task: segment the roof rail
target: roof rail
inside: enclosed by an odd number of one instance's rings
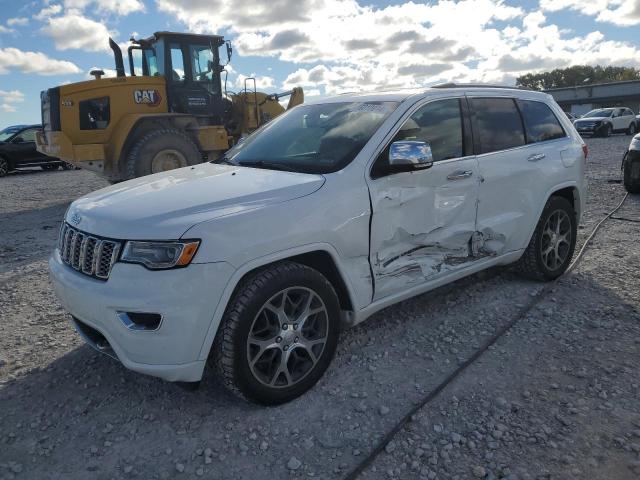
[[[492,88],[511,89],[526,90],[530,90],[529,88],[516,86],[499,85],[489,84],[463,83],[445,83],[441,84],[433,85],[429,88]]]

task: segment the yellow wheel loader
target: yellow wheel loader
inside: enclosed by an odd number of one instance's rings
[[[223,89],[222,75],[227,73],[220,61],[220,48],[226,47],[227,64],[232,56],[231,44],[220,36],[158,32],[146,39],[132,40],[128,52],[130,75],[126,77],[122,52],[119,46],[110,38],[109,43],[115,58],[116,78],[103,78],[104,72],[98,69],[90,72],[96,79],[52,88],[41,93],[42,120],[43,128],[36,141],[38,150],[47,155],[56,157],[80,167],[97,172],[114,182],[199,163],[208,159],[215,159],[249,133],[285,111],[278,100],[289,95],[288,109],[303,102],[303,92],[300,87],[284,93],[270,95],[256,91],[255,79],[245,79],[243,92],[226,92],[226,75]]]

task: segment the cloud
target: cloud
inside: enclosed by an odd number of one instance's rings
[[[104,12],[125,16],[137,12],[141,12],[145,10],[144,4],[139,0],[64,0],[64,6],[68,9],[72,9],[83,10],[90,6],[99,12]]]
[[[579,12],[581,14],[595,17],[596,21],[610,23],[621,26],[631,26],[640,24],[640,0],[627,0],[625,1],[617,0],[540,0],[540,8],[545,11],[557,11],[568,9]]]
[[[452,65],[443,63],[432,63],[428,64],[417,64],[405,66],[398,68],[398,75],[408,75],[420,77],[431,77],[437,75],[450,69]]]
[[[23,73],[29,74],[48,75],[58,75],[75,73],[79,73],[80,69],[72,62],[52,59],[40,52],[22,51],[16,48],[11,47],[7,48],[0,48],[0,74],[6,74],[13,70],[17,70]]]
[[[258,76],[254,74],[247,76],[242,74],[238,74],[235,83],[235,87],[239,89],[244,90],[245,86],[245,79],[252,78],[256,78],[256,88],[258,91],[265,90],[273,90],[275,86],[275,78],[268,76]],[[253,81],[249,80],[246,85],[248,90],[253,90]]]
[[[6,27],[2,25],[0,25],[0,34],[8,34],[16,32],[12,29]]]
[[[439,81],[513,83],[517,75],[526,72],[568,66],[578,63],[640,66],[640,51],[632,43],[607,39],[599,32],[576,34],[550,23],[542,11],[514,6],[516,0],[435,0],[428,2],[407,1],[379,7],[363,0],[249,0],[155,0],[158,8],[184,24],[187,30],[206,33],[228,32],[240,56],[270,57],[296,65],[282,83],[282,89],[298,85],[325,93],[387,88],[420,87]],[[606,18],[623,7],[627,17],[633,18],[639,0],[567,0],[540,0],[546,9],[578,8],[590,15]]]
[[[20,103],[24,101],[25,95],[21,91],[17,90],[8,91],[0,90],[0,111],[8,113],[12,113],[17,111],[16,103]]]
[[[44,8],[38,13],[32,16],[34,19],[42,21],[61,13],[62,9],[62,6],[58,4],[53,4]]]
[[[9,26],[25,26],[29,23],[29,19],[25,17],[14,17],[16,18],[11,18],[7,20],[6,24]]]
[[[10,91],[0,90],[0,101],[7,103],[20,103],[24,101],[25,97],[24,93],[18,90],[14,90]]]
[[[74,12],[57,17],[49,18],[47,24],[42,29],[43,32],[54,40],[55,46],[57,50],[77,49],[88,51],[104,51],[108,50],[108,39],[110,34],[106,27],[102,24]]]
[[[270,48],[275,50],[280,49],[285,49],[296,46],[309,41],[309,37],[305,34],[297,30],[293,29],[291,30],[287,30],[276,33],[271,39],[269,43]]]

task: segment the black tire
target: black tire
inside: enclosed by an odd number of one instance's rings
[[[637,129],[635,123],[631,123],[626,131],[627,135],[635,135]]]
[[[71,164],[72,163],[63,162],[61,165],[62,169],[65,170],[72,170],[76,169],[75,165]]]
[[[570,265],[575,249],[577,230],[577,221],[575,212],[570,202],[565,198],[556,196],[552,196],[545,206],[532,237],[523,255],[516,264],[518,271],[525,276],[536,280],[545,281],[550,281],[555,279],[562,275]],[[555,268],[550,268],[543,259],[544,230],[548,220],[554,213],[559,211],[566,213],[569,219],[571,236],[566,253],[566,258]]]
[[[214,343],[211,356],[218,374],[225,386],[236,395],[253,402],[265,405],[274,405],[288,402],[301,395],[317,383],[328,367],[335,353],[339,336],[340,320],[340,309],[338,299],[334,289],[327,279],[316,270],[297,263],[287,261],[272,265],[253,274],[244,280],[229,303],[218,330]],[[326,310],[326,339],[322,352],[318,355],[316,363],[295,383],[288,386],[272,387],[261,382],[252,371],[249,365],[248,340],[251,329],[266,303],[284,289],[302,287],[310,290],[321,299]],[[278,376],[277,371],[273,378]]]
[[[5,176],[9,173],[10,169],[9,163],[8,162],[5,158],[0,156],[0,177],[4,177]]]
[[[154,173],[152,166],[154,158],[163,151],[171,150],[179,152],[182,156],[184,160],[183,166],[189,166],[201,163],[202,156],[197,146],[191,138],[183,132],[176,129],[168,128],[153,131],[144,135],[135,141],[127,154],[125,162],[125,175],[127,179],[136,178]]]
[[[640,194],[640,158],[629,159],[629,155],[627,153],[623,166],[623,183],[625,188],[629,193],[634,194]]]
[[[605,138],[609,137],[613,132],[613,130],[611,124],[607,124],[603,127],[602,128],[602,136]]]
[[[45,165],[41,165],[41,169],[47,171],[59,170],[60,165],[56,164],[43,164]]]

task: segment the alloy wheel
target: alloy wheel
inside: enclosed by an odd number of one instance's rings
[[[271,297],[260,309],[252,323],[247,340],[247,357],[251,373],[260,383],[273,388],[285,388],[297,384],[311,372],[321,358],[328,340],[329,326],[328,311],[321,297],[311,289],[304,287],[292,287],[280,291]]]
[[[550,215],[545,223],[542,234],[541,250],[542,260],[547,268],[552,271],[556,270],[566,261],[571,248],[572,232],[571,221],[567,213],[563,210],[556,210]]]
[[[8,174],[8,165],[7,161],[3,158],[0,157],[0,177],[2,177]]]

